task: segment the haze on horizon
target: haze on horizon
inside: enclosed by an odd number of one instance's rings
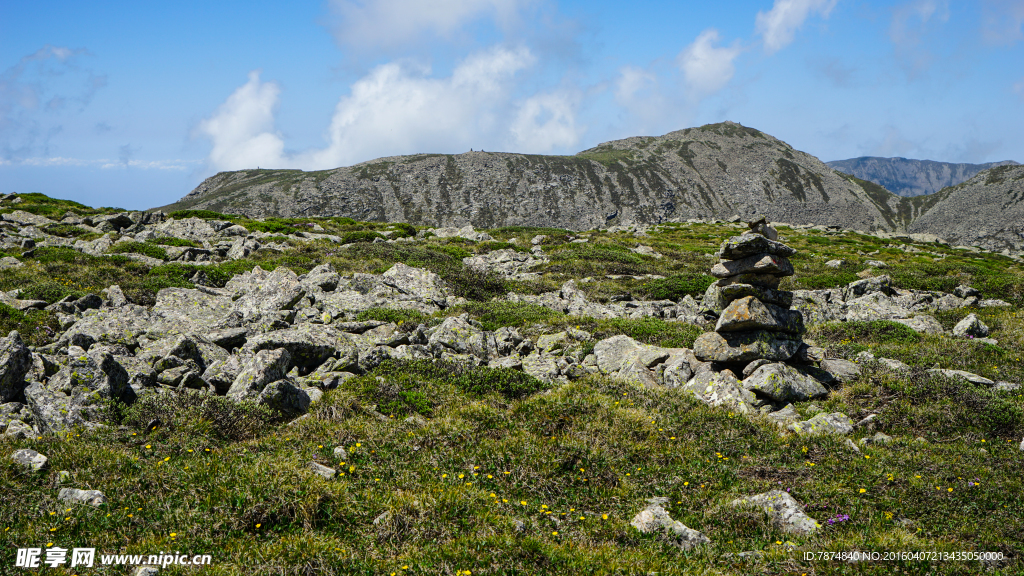
[[[426,152],[459,153],[472,149],[569,155],[611,139],[658,134],[728,119],[762,130],[824,160],[879,156],[976,163],[1024,158],[1024,0],[940,1],[773,0],[729,2],[726,9],[701,2],[624,2],[561,0],[336,0],[255,6],[234,0],[207,4],[190,0],[164,5],[120,1],[80,5],[47,1],[0,5],[0,192],[39,192],[88,204],[140,209],[172,203],[217,171],[256,167],[326,169],[392,155]]]

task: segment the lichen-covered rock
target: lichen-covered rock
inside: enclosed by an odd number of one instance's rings
[[[201,372],[214,363],[227,359],[228,355],[227,351],[199,335],[193,334],[180,334],[160,339],[151,343],[137,353],[136,357],[155,367],[163,359],[170,357],[192,360],[197,364]]]
[[[338,273],[330,263],[324,263],[313,268],[302,280],[303,283],[310,286],[315,286],[327,292],[330,292],[336,289],[341,279]]]
[[[642,344],[626,335],[618,335],[600,341],[595,344],[594,352],[598,367],[602,373],[609,374],[617,372],[635,360],[639,361],[644,367],[649,367],[668,358],[670,354],[668,349]]]
[[[26,386],[24,379],[32,366],[32,355],[17,331],[11,331],[6,338],[0,338],[0,403],[10,402],[21,396]]]
[[[803,401],[825,397],[829,392],[815,379],[802,373],[789,365],[781,363],[770,363],[756,369],[750,376],[743,380],[744,388],[762,394],[775,402],[784,402]]]
[[[750,285],[770,289],[777,289],[781,281],[781,277],[771,274],[746,273],[742,273],[732,276],[719,279],[716,283],[717,286],[722,287],[738,284]]]
[[[944,330],[942,326],[935,317],[924,314],[920,314],[912,318],[895,319],[894,321],[902,324],[920,333],[927,334],[943,334]]]
[[[735,260],[754,255],[764,253],[785,257],[789,257],[796,253],[795,249],[782,243],[770,239],[760,234],[746,233],[739,236],[732,237],[725,241],[716,255],[719,259]]]
[[[121,307],[104,309],[85,315],[66,330],[57,341],[59,345],[74,345],[87,349],[97,342],[125,344],[130,347],[138,346],[138,338],[161,324],[163,318],[148,308],[132,304],[128,304]]]
[[[468,313],[455,317],[449,317],[432,331],[429,337],[429,344],[436,346],[441,346],[459,354],[470,354],[485,361],[497,356],[498,346],[493,332],[485,331],[468,318]]]
[[[237,400],[247,400],[257,398],[260,393],[269,384],[284,378],[288,370],[291,358],[287,350],[282,349],[262,350],[242,361],[242,368],[227,392],[227,396]]]
[[[439,306],[445,306],[449,292],[446,282],[432,271],[410,267],[400,262],[394,265],[381,276],[381,280],[386,284],[395,288],[401,292],[415,297],[420,300]]]
[[[844,290],[844,298],[848,300],[865,295],[876,293],[881,293],[887,295],[894,295],[895,291],[892,286],[891,278],[887,275],[880,275],[882,276],[871,277],[854,281],[847,285]]]
[[[956,324],[953,329],[953,336],[961,338],[983,338],[989,335],[989,328],[978,318],[976,314],[972,313]]]
[[[286,379],[282,379],[268,384],[258,395],[257,402],[265,405],[288,416],[298,416],[304,414],[308,411],[312,399],[307,392]]]
[[[83,490],[71,488],[62,488],[58,493],[58,499],[63,502],[70,504],[78,503],[98,507],[107,502],[105,495],[101,492],[97,490]]]
[[[913,311],[899,303],[890,296],[880,291],[870,293],[846,302],[846,311],[845,320],[852,321],[894,320],[911,316]]]
[[[279,311],[292,309],[306,294],[295,272],[282,266],[268,273],[256,266],[248,275],[236,276],[225,287],[241,296],[232,304],[232,310],[240,315],[243,322],[256,322]]]
[[[763,287],[746,284],[730,284],[719,287],[721,297],[726,303],[748,296],[752,296],[764,303],[769,304],[773,304],[782,308],[788,308],[792,305],[793,297],[793,292],[777,290]],[[717,285],[717,282],[712,284]]]
[[[101,401],[107,399],[123,399],[130,389],[128,372],[108,352],[86,353],[78,348],[74,356],[69,353],[69,362],[46,383],[33,382],[25,390],[26,399],[32,411],[35,425],[41,433],[50,432],[58,433],[98,420]]]
[[[11,459],[18,465],[32,472],[40,471],[46,468],[48,464],[48,458],[40,453],[30,449],[21,449],[11,453]]]
[[[18,439],[23,439],[31,437],[35,435],[35,433],[31,426],[20,420],[11,420],[5,424],[4,422],[0,421],[0,430],[6,428],[3,435]]]
[[[715,328],[715,332],[729,332],[759,330],[765,330],[800,335],[805,331],[802,315],[799,311],[789,310],[771,304],[763,303],[752,295],[731,301],[721,314]]]
[[[851,433],[854,428],[854,423],[846,414],[838,413],[820,413],[806,421],[796,422],[788,426],[788,429],[802,436],[807,435],[834,434],[843,435]]]
[[[217,394],[223,395],[227,393],[243,369],[242,362],[242,356],[234,354],[224,360],[216,362],[208,367],[201,376],[203,380],[213,387]]]
[[[779,529],[791,533],[803,535],[813,534],[820,528],[820,524],[803,512],[803,506],[787,492],[780,490],[774,490],[769,492],[741,498],[732,501],[729,505],[737,507],[756,507],[768,514],[772,521]]]
[[[839,359],[825,359],[819,367],[831,374],[839,383],[847,383],[859,377],[861,369],[858,364],[847,360]]]
[[[989,379],[976,374],[961,370],[943,369],[929,369],[926,371],[930,374],[935,374],[944,376],[948,378],[962,378],[972,383],[987,386],[992,386],[996,383]]]
[[[306,323],[288,329],[276,330],[249,338],[242,350],[254,353],[262,350],[287,349],[291,358],[291,365],[306,368],[315,368],[337,353],[339,349],[353,347],[343,337],[341,332],[334,326]]]
[[[785,429],[791,424],[800,421],[800,416],[792,404],[787,404],[786,406],[779,410],[774,411],[767,414],[767,418],[774,423],[781,429]]]
[[[694,343],[694,354],[700,361],[723,362],[747,362],[762,358],[777,361],[785,361],[792,357],[799,349],[802,343],[799,339],[790,339],[780,335],[765,331],[754,331],[750,332],[729,332],[725,333],[707,332],[698,337]]]
[[[660,497],[648,499],[648,506],[632,519],[631,525],[643,533],[648,534],[652,533],[657,534],[669,542],[685,550],[690,550],[696,547],[710,543],[710,539],[699,531],[689,528],[677,520],[673,520],[664,508],[669,502],[668,498]]]
[[[714,406],[721,406],[743,414],[754,412],[753,404],[755,400],[754,394],[743,387],[739,380],[726,372],[718,373],[711,371],[704,371],[697,374],[683,386],[683,390],[692,394],[705,403]]]
[[[558,364],[553,358],[535,353],[521,359],[521,365],[524,372],[544,382],[554,382],[561,374]]]
[[[711,270],[711,275],[717,278],[726,278],[742,274],[771,274],[777,276],[789,276],[794,274],[793,266],[786,257],[769,254],[756,254],[735,260],[724,260],[714,265]]]
[[[231,297],[227,295],[218,295],[205,290],[178,288],[164,288],[157,293],[156,302],[151,311],[159,317],[152,320],[144,330],[153,337],[161,337],[183,333],[202,333],[206,331],[239,326],[238,319],[232,316],[233,304]]]

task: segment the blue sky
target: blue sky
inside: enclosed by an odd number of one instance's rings
[[[174,202],[217,171],[256,167],[326,169],[384,156],[425,152],[457,153],[474,149],[569,155],[611,139],[658,134],[728,119],[758,128],[826,161],[873,154],[972,163],[1024,157],[1024,0],[870,2],[851,0],[612,2],[600,0],[339,0],[292,2],[66,2],[0,0],[0,192],[40,192],[93,205],[143,209]]]

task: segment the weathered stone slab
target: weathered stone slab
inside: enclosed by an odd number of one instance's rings
[[[754,331],[750,332],[730,332],[724,333],[710,332],[702,334],[694,343],[694,353],[699,360],[719,362],[747,362],[761,358],[778,361],[789,360],[799,349],[802,341],[795,339],[790,339],[765,331]]]
[[[746,284],[730,284],[719,287],[719,291],[724,302],[724,304],[748,296],[753,296],[762,302],[775,305],[782,308],[788,308],[792,305],[793,299],[793,292],[789,291],[784,291]]]
[[[787,258],[771,254],[757,254],[736,260],[723,260],[713,266],[711,270],[711,275],[721,279],[742,274],[773,274],[777,276],[789,276],[795,273],[792,265]]]
[[[669,502],[669,498],[659,497],[648,499],[648,506],[631,520],[631,525],[643,533],[651,533],[658,534],[663,538],[684,550],[689,550],[697,546],[704,545],[710,543],[710,539],[699,531],[691,529],[680,522],[672,519],[664,508]]]
[[[743,414],[754,412],[753,403],[755,399],[754,394],[745,389],[735,377],[727,373],[718,373],[711,371],[699,372],[683,386],[683,390],[689,392],[705,403],[714,406],[722,406]]]
[[[760,367],[742,382],[746,389],[758,392],[765,395],[775,402],[781,402],[803,401],[825,397],[829,392],[815,379],[800,372],[791,366],[781,363],[771,363]]]
[[[845,435],[851,433],[854,428],[854,423],[846,414],[838,413],[820,413],[805,421],[792,423],[787,428],[801,436],[809,435],[832,434]]]
[[[6,338],[0,338],[0,403],[9,402],[20,396],[26,385],[24,378],[32,366],[32,360],[31,353],[17,331],[11,331]]]
[[[780,490],[774,490],[769,492],[733,500],[730,506],[756,506],[768,514],[774,524],[784,531],[797,534],[812,534],[820,528],[820,524],[803,512],[803,506],[787,492]]]
[[[805,330],[802,315],[799,311],[789,310],[770,304],[763,303],[752,296],[747,297],[732,301],[723,311],[715,327],[715,332],[730,332],[756,330],[765,330],[783,332],[796,335],[803,334]]]
[[[732,237],[725,241],[716,255],[720,259],[735,260],[756,254],[765,253],[786,257],[791,256],[796,253],[795,249],[779,242],[771,240],[764,236],[757,234],[744,234],[740,236]]]
[[[742,273],[737,275],[718,280],[716,284],[720,287],[723,287],[735,284],[745,284],[772,289],[777,289],[781,281],[781,277],[770,274],[748,273]]]

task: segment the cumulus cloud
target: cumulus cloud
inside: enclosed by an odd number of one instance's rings
[[[983,12],[982,35],[986,42],[999,45],[1006,45],[1013,44],[1024,39],[1024,0],[985,0]]]
[[[755,25],[756,32],[763,37],[765,52],[774,53],[792,42],[796,32],[812,14],[820,14],[823,18],[827,18],[838,0],[775,0],[773,7],[767,12],[758,12]]]
[[[518,151],[542,152],[557,147],[564,147],[575,145],[579,140],[581,129],[577,127],[575,119],[581,96],[578,92],[574,90],[540,94],[529,97],[520,105],[510,128],[514,149]]]
[[[581,130],[574,121],[580,96],[573,90],[544,91],[516,98],[516,76],[537,61],[527,48],[495,47],[466,57],[447,77],[433,77],[429,67],[402,61],[391,62],[377,67],[351,85],[349,94],[340,98],[326,133],[326,147],[295,153],[285,153],[283,140],[274,130],[274,114],[280,91],[276,84],[260,82],[258,72],[251,73],[248,82],[233,93],[212,116],[199,124],[198,132],[214,144],[207,162],[216,170],[232,170],[258,166],[325,169],[348,165],[376,157],[421,152],[510,147],[529,152],[546,152],[555,147],[576,144]]]
[[[677,58],[678,64],[682,71],[688,88],[693,96],[699,98],[712,94],[724,88],[734,75],[734,60],[743,51],[738,41],[729,46],[715,47],[720,38],[716,29],[707,29],[700,34],[695,41],[682,51]]]
[[[449,39],[463,30],[466,25],[485,19],[492,21],[500,27],[506,28],[518,22],[523,10],[535,4],[537,0],[330,0],[329,5],[332,16],[332,32],[340,44],[361,49],[390,48],[406,45],[426,37]]]
[[[72,49],[65,47],[47,45],[35,52],[21,58],[18,63],[0,73],[0,155],[7,159],[26,157],[41,152],[48,153],[49,140],[61,132],[63,114],[80,112],[90,103],[97,91],[106,85],[107,77],[82,66],[82,59],[89,54],[85,49]]]
[[[231,170],[261,166],[280,167],[283,162],[284,143],[280,136],[274,132],[274,114],[278,101],[280,88],[275,82],[260,82],[260,70],[249,72],[247,82],[233,93],[216,111],[211,117],[199,123],[198,132],[208,137],[213,145],[208,159],[213,166],[220,170]]]

